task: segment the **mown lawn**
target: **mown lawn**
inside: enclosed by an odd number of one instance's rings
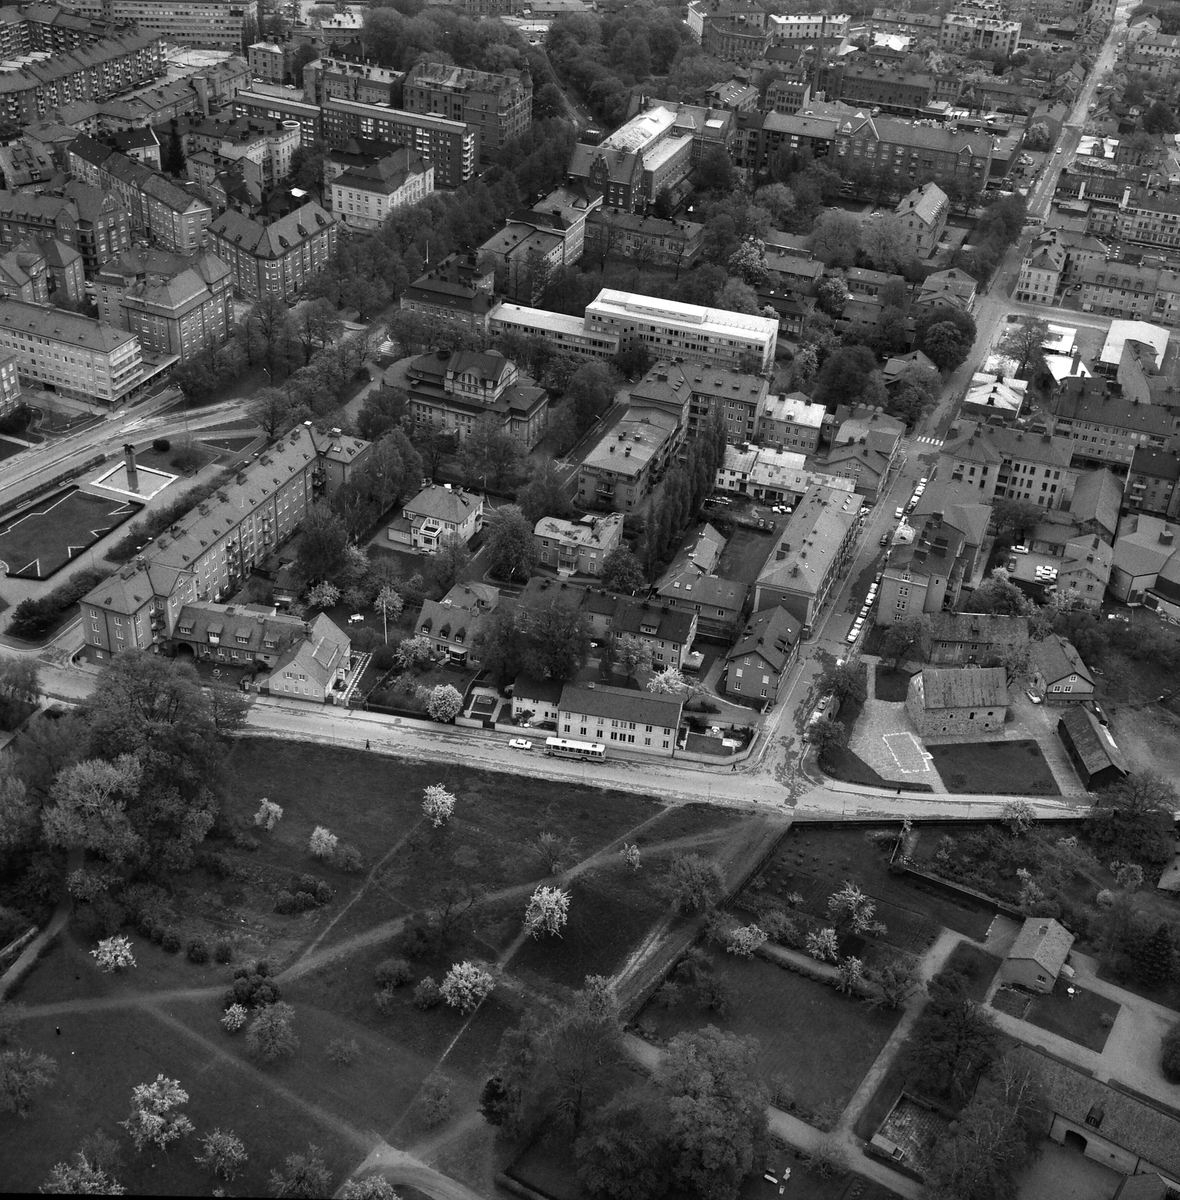
[[[1059,788],[1038,744],[1030,740],[934,745],[926,746],[940,775],[950,793],[974,793],[980,789],[981,781],[986,781],[988,793],[1006,795],[1060,795]]]

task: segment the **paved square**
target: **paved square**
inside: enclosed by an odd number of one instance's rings
[[[931,757],[923,748],[916,735],[911,732],[898,732],[882,735],[882,739],[895,760],[898,770],[904,773],[918,773],[931,771]]]

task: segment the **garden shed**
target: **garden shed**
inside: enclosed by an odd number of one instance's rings
[[[1026,919],[1001,968],[1001,979],[1035,991],[1046,993],[1051,992],[1067,958],[1075,938],[1067,929],[1054,919],[1045,917],[1031,917]]]
[[[1130,772],[1118,746],[1108,731],[1086,707],[1076,706],[1065,713],[1058,723],[1058,735],[1087,790],[1096,791],[1118,782]]]

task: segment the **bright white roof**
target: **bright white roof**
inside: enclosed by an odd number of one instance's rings
[[[1164,328],[1141,321],[1112,320],[1100,357],[1100,363],[1117,366],[1120,361],[1125,342],[1129,339],[1150,345],[1156,352],[1157,362],[1162,362],[1168,344],[1169,332]]]
[[[740,330],[746,334],[770,341],[777,337],[778,320],[696,305],[604,288],[586,310],[587,316],[614,316],[628,322],[644,319],[657,323],[671,323],[697,326],[718,333],[728,330]]]
[[[1091,372],[1080,359],[1075,361],[1072,355],[1044,354],[1044,360],[1047,368],[1057,383],[1071,375],[1086,378],[1091,377]]]
[[[1067,355],[1072,353],[1075,345],[1077,329],[1072,327],[1048,323],[1049,336],[1044,343],[1044,350],[1048,353],[1063,354]]]

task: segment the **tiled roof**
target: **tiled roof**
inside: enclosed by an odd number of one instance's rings
[[[1071,708],[1063,714],[1058,724],[1065,727],[1072,743],[1088,774],[1092,776],[1110,766],[1116,767],[1125,775],[1128,771],[1127,765],[1118,746],[1105,726],[1101,724],[1089,709],[1079,705]]]
[[[1077,480],[1070,508],[1071,516],[1082,522],[1093,520],[1103,529],[1112,535],[1117,528],[1119,510],[1122,500],[1122,484],[1107,468],[1081,474]]]
[[[97,320],[52,307],[5,298],[0,300],[0,326],[30,333],[55,341],[64,342],[81,349],[97,350],[102,353],[110,353],[133,341],[138,343],[138,338],[132,333],[102,323]]]
[[[335,218],[318,204],[313,201],[266,226],[234,210],[227,210],[210,225],[210,233],[236,245],[258,258],[282,258],[312,237],[335,224]]]
[[[1092,686],[1094,681],[1073,644],[1057,634],[1051,634],[1042,641],[1030,643],[1031,654],[1035,664],[1047,683],[1052,684],[1072,674],[1076,674]]]
[[[581,685],[567,683],[562,690],[559,706],[559,711],[653,725],[662,728],[670,728],[674,731],[678,728],[683,705],[683,697],[664,694],[656,694],[605,685]]]
[[[782,606],[776,606],[752,615],[739,639],[726,656],[729,662],[748,655],[758,655],[777,671],[781,671],[790,657],[801,630],[801,624]]]
[[[1055,920],[1047,917],[1029,917],[1025,921],[1007,956],[1008,960],[1032,960],[1054,977],[1058,974],[1067,957],[1076,937]]]
[[[1009,701],[1005,668],[947,668],[927,667],[921,673],[924,706],[927,711],[969,707],[1006,707]]]
[[[456,489],[451,489],[438,485],[431,485],[420,492],[404,505],[404,514],[409,517],[430,517],[460,525],[481,506],[482,501],[479,496]]]
[[[748,585],[717,576],[701,575],[694,570],[686,569],[666,579],[659,588],[658,593],[663,599],[701,606],[703,608],[724,608],[727,612],[738,613],[743,608],[749,589]]]
[[[651,636],[679,645],[685,644],[692,635],[693,614],[653,602],[630,598],[623,598],[618,603],[612,623],[612,632],[637,635],[648,628],[654,631],[644,636]]]
[[[990,644],[1022,644],[1027,642],[1029,637],[1027,617],[989,614],[941,612],[928,615],[931,640],[935,642],[960,642]]]

